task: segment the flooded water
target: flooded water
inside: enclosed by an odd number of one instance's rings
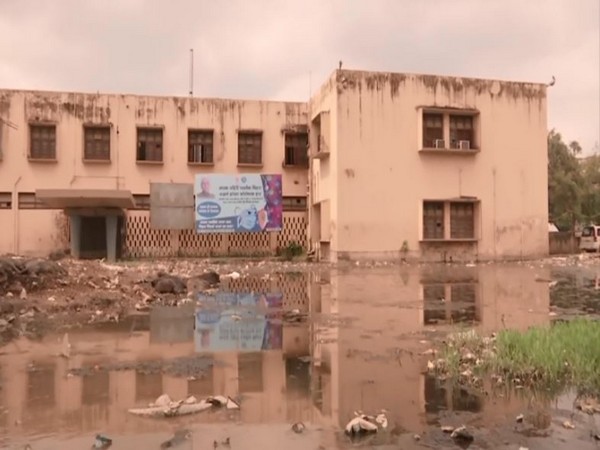
[[[457,448],[449,437],[440,431],[440,425],[468,425],[476,437],[470,448],[543,449],[597,448],[589,435],[595,424],[589,417],[571,417],[573,397],[549,399],[526,392],[477,395],[451,383],[443,385],[423,374],[427,359],[422,353],[449,331],[469,327],[488,332],[504,328],[525,329],[532,325],[544,326],[563,312],[599,312],[600,269],[558,268],[516,264],[508,265],[359,268],[232,279],[216,297],[203,297],[183,308],[160,308],[107,327],[70,330],[71,358],[59,358],[63,336],[46,336],[41,342],[15,341],[0,349],[0,448],[22,449],[28,443],[33,450],[90,448],[97,432],[113,438],[112,449],[158,448],[178,430],[188,429],[192,436],[173,449],[227,448],[222,442],[229,437],[231,449],[339,449],[360,446],[367,448]],[[154,419],[131,415],[127,409],[146,406],[165,392],[173,399],[225,395],[240,400],[240,411],[207,411],[186,417]],[[352,443],[341,431],[356,409],[373,414],[385,409],[391,425],[368,442]],[[282,321],[280,310],[308,313],[308,320]],[[297,435],[290,428],[294,422],[303,422],[308,429]],[[578,426],[568,431],[560,425],[566,417]],[[525,425],[516,426],[515,417],[523,412],[528,418]]]

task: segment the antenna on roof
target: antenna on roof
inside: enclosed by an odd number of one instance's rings
[[[193,62],[193,49],[190,49],[190,85],[189,94],[191,98],[193,95],[193,73],[194,69]]]

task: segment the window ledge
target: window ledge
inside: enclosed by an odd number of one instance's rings
[[[214,162],[189,162],[188,160],[188,166],[199,166],[210,167],[214,167]]]
[[[28,158],[29,162],[40,163],[56,163],[59,161],[55,158],[36,158],[29,156]]]
[[[315,159],[319,159],[319,160],[328,158],[330,156],[330,152],[328,151],[320,151],[313,154],[312,153],[312,158]]]
[[[106,160],[107,159],[102,160],[96,159],[85,159],[84,157],[83,162],[83,163],[88,164],[110,164],[111,162],[111,160],[110,159]]]
[[[475,238],[458,238],[454,239],[424,239],[420,240],[420,243],[426,244],[435,243],[475,243],[479,241],[479,239]]]
[[[237,167],[242,168],[262,168],[264,164],[260,163],[256,164],[257,163],[239,163],[238,162]]]
[[[282,166],[282,168],[287,169],[297,169],[306,170],[310,167],[308,165],[298,164],[289,164],[283,163]]]
[[[444,149],[436,148],[423,148],[419,150],[419,153],[426,154],[438,154],[459,155],[463,156],[470,155],[475,155],[481,151],[478,149],[472,149],[466,150],[456,149],[442,148]]]
[[[150,161],[140,160],[136,160],[136,164],[141,165],[162,165],[164,164],[163,161]]]

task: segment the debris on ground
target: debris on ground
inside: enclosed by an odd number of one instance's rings
[[[304,432],[306,428],[304,424],[301,422],[297,422],[292,425],[292,429],[295,433],[300,434]]]
[[[128,412],[135,415],[151,417],[175,417],[193,414],[207,410],[216,407],[224,407],[229,410],[240,408],[239,404],[229,397],[221,396],[212,396],[202,400],[198,400],[193,396],[188,397],[184,400],[174,401],[166,394],[162,394],[156,401],[145,408],[133,408],[128,410]]]
[[[466,426],[462,426],[457,428],[451,433],[451,438],[459,442],[471,442],[474,440],[474,436],[467,430]]]
[[[565,429],[575,429],[575,425],[571,422],[567,420],[563,422],[562,425]]]
[[[382,412],[376,415],[369,415],[358,412],[355,412],[355,417],[349,421],[345,428],[345,433],[353,437],[359,437],[366,434],[375,433],[388,427],[388,421],[385,412]]]
[[[592,415],[596,413],[600,413],[600,403],[596,397],[583,397],[575,400],[575,407],[585,413]]]
[[[98,434],[97,434],[95,438],[95,441],[92,448],[97,449],[105,449],[109,448],[112,444],[113,440],[105,436]]]
[[[516,418],[516,422],[519,423],[523,423],[524,419],[524,415],[523,414],[519,414]]]
[[[451,426],[441,426],[441,431],[445,433],[452,433],[455,429],[455,427]]]

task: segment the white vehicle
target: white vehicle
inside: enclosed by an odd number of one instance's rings
[[[593,225],[584,227],[581,234],[580,245],[580,250],[585,251],[589,251],[600,252],[600,226]]]

